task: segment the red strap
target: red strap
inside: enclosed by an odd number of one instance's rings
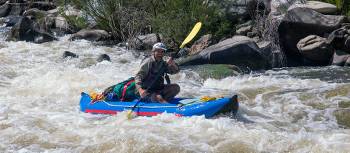
[[[128,83],[124,85],[122,94],[121,101],[124,101],[127,88],[133,81],[134,83],[134,79],[130,80],[129,82],[126,82]]]

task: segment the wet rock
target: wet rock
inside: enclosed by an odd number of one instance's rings
[[[222,79],[226,77],[232,76],[236,76],[240,74],[242,74],[242,70],[238,67],[233,65],[219,64],[203,64],[205,65],[201,65],[187,66],[182,68],[184,69],[188,69],[197,73],[204,79],[211,78],[218,79]]]
[[[238,66],[243,67],[248,67],[253,70],[264,69],[268,68],[270,66],[266,58],[261,53],[259,48],[254,41],[247,37],[243,36],[236,36],[225,40],[207,48],[202,51],[198,54],[181,59],[178,60],[178,63],[183,66],[188,65],[212,64],[229,64]]]
[[[69,51],[64,51],[63,56],[63,58],[71,57],[72,58],[76,58],[80,57],[76,54]]]
[[[194,43],[189,50],[189,55],[194,55],[198,53],[209,46],[212,45],[212,35],[210,34],[208,34],[203,36],[198,40],[194,42]]]
[[[101,41],[106,40],[111,37],[110,36],[107,31],[103,30],[91,29],[92,30],[84,29],[72,35],[69,39],[72,40],[83,39],[91,41]]]
[[[340,28],[341,24],[344,20],[344,16],[324,15],[315,11],[311,9],[307,8],[295,7],[297,8],[290,9],[285,15],[281,23],[279,24],[278,29],[280,45],[286,56],[288,61],[287,66],[308,66],[304,62],[301,54],[296,46],[299,41],[300,40],[310,35],[314,35],[323,36],[330,33],[336,29]]]
[[[0,17],[4,17],[8,15],[10,11],[10,5],[7,3],[3,4],[0,6]]]
[[[320,13],[325,14],[336,14],[337,12],[337,7],[335,5],[323,2],[317,1],[307,1],[306,4],[300,5],[297,7],[304,7],[309,8]]]
[[[101,62],[105,60],[106,61],[111,61],[110,57],[106,54],[102,54],[98,56],[97,61],[97,62]]]
[[[130,40],[128,41],[129,47],[133,48],[137,50],[151,50],[154,44],[161,41],[162,37],[160,35],[153,33],[152,34],[142,35],[138,36],[136,39]]]
[[[21,15],[22,15],[24,11],[26,6],[21,3],[11,3],[11,8],[9,14],[10,15],[16,16]]]
[[[343,66],[350,66],[350,54],[346,52],[340,50],[336,50],[333,56],[333,58],[332,65]]]
[[[328,36],[327,40],[329,44],[331,44],[334,49],[339,50],[341,50],[350,53],[350,25],[346,25],[334,31]]]
[[[302,39],[298,42],[297,47],[302,55],[307,58],[314,61],[320,65],[328,65],[331,58],[333,54],[333,50],[327,42],[327,39],[319,36],[314,35],[310,35]]]
[[[350,109],[346,108],[348,109],[341,109],[334,111],[334,114],[337,120],[337,122],[338,124],[343,126],[347,128],[350,128]]]
[[[23,17],[21,16],[7,16],[5,20],[6,26],[6,27],[10,27],[15,25],[22,20]]]
[[[41,31],[39,27],[38,28],[38,24],[27,17],[23,17],[12,29],[10,34],[7,40],[18,41],[29,41],[37,43],[41,43],[50,41],[57,40],[54,36],[44,31]]]

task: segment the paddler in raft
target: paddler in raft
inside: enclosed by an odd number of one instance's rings
[[[175,74],[180,71],[179,67],[171,57],[166,63],[163,59],[164,55],[167,49],[164,43],[157,43],[153,45],[152,51],[152,55],[143,62],[139,70],[135,76],[136,91],[141,97],[141,99],[154,102],[166,103],[175,97],[180,91],[180,86],[177,84],[171,84],[169,78],[166,74]],[[164,76],[166,79],[168,84],[164,84]]]

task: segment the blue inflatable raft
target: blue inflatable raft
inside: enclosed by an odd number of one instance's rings
[[[91,104],[91,97],[85,93],[81,93],[80,108],[82,112],[98,114],[116,114],[123,111],[133,110],[138,116],[155,116],[164,112],[169,113],[173,113],[178,116],[199,116],[204,115],[207,119],[221,113],[231,113],[231,115],[235,115],[238,110],[239,104],[238,105],[237,95],[235,95],[230,98],[216,98],[215,100],[205,101],[201,101],[200,99],[180,98],[176,98],[166,104],[160,103],[143,102],[143,101],[124,102],[118,101],[109,102],[105,101],[97,101]]]

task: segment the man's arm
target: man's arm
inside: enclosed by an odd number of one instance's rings
[[[167,71],[166,72],[170,74],[175,74],[179,72],[180,71],[179,67],[174,61],[172,58],[170,58],[167,63]]]
[[[137,90],[141,96],[142,97],[144,97],[146,93],[146,90],[142,88],[142,80],[143,80],[147,77],[149,69],[149,62],[147,61],[141,65],[140,69],[135,76],[135,85]]]

